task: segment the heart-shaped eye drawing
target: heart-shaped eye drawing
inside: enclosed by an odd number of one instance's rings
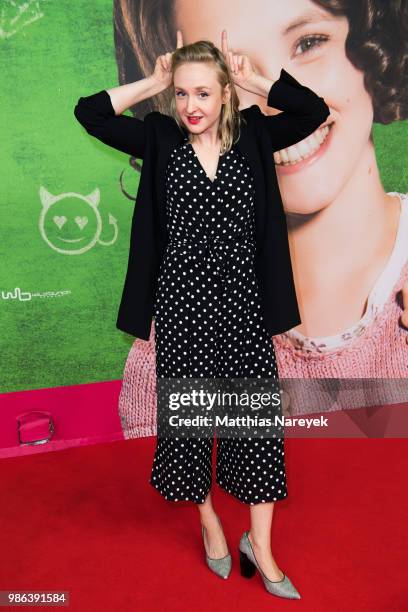
[[[53,217],[54,224],[55,223],[58,227],[60,229],[66,223],[67,219],[65,216],[57,216],[57,215]]]
[[[80,228],[81,229],[82,229],[86,226],[88,222],[88,219],[85,215],[84,217],[76,216],[75,219],[75,221]]]

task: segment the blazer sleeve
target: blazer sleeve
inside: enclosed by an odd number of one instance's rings
[[[100,91],[87,97],[80,97],[74,109],[74,116],[89,134],[101,141],[107,145],[125,153],[132,155],[140,159],[143,159],[146,137],[146,130],[144,121],[138,118],[122,115],[116,115],[111,100],[109,93],[105,90]]]
[[[324,99],[318,95],[312,90],[298,82],[295,78],[282,68],[279,79],[274,82],[268,94],[267,105],[284,111],[276,115],[270,116],[262,115],[264,123],[270,135],[273,151],[287,147],[300,141],[315,131],[327,118],[330,114],[330,110]]]

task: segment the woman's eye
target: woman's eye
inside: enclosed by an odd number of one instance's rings
[[[176,97],[181,97],[185,95],[185,93],[181,91],[179,91],[175,93]],[[209,94],[206,92],[200,92],[199,95],[200,96],[208,97]]]
[[[306,36],[300,39],[298,43],[296,44],[295,49],[301,48],[303,50],[299,53],[295,53],[295,55],[299,55],[304,54],[313,50],[319,47],[328,41],[329,37],[325,35],[314,35],[310,36]]]

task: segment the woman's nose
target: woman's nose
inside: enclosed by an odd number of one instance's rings
[[[195,102],[193,97],[189,97],[187,101],[187,112],[191,114],[195,109]]]

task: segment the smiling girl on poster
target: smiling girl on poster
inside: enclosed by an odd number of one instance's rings
[[[406,391],[391,384],[392,378],[406,379],[408,308],[408,196],[402,168],[406,158],[403,120],[408,117],[407,67],[406,54],[408,3],[395,0],[385,3],[381,0],[293,0],[286,2],[259,0],[254,4],[241,0],[209,0],[205,3],[182,0],[150,3],[145,0],[115,0],[115,40],[119,79],[124,83],[132,75],[141,75],[166,45],[176,26],[183,30],[187,42],[201,38],[216,39],[220,21],[227,25],[234,48],[247,55],[260,74],[270,75],[282,65],[297,79],[322,95],[330,107],[333,120],[326,131],[318,130],[307,138],[273,153],[277,176],[286,214],[296,289],[301,312],[302,323],[272,337],[280,375],[282,379],[334,380],[344,381],[345,398],[333,403],[333,408],[359,406],[347,389],[347,378],[358,378],[374,389],[369,405],[406,402]],[[131,437],[150,435],[155,429],[154,349],[155,341],[153,323],[150,341],[136,340],[126,361],[119,407],[125,435]],[[265,114],[275,113],[258,94],[239,88],[241,108],[257,103]],[[316,411],[315,401],[305,402],[303,394],[300,402],[291,400],[288,410],[292,416]],[[151,101],[147,100],[134,111],[141,117],[151,109]],[[166,102],[165,92],[153,102],[160,110]],[[385,390],[381,379],[390,379]],[[142,18],[146,32],[141,35]],[[127,19],[132,4],[132,20]],[[164,29],[164,21],[174,25]],[[137,170],[137,164],[131,159],[130,164]]]

